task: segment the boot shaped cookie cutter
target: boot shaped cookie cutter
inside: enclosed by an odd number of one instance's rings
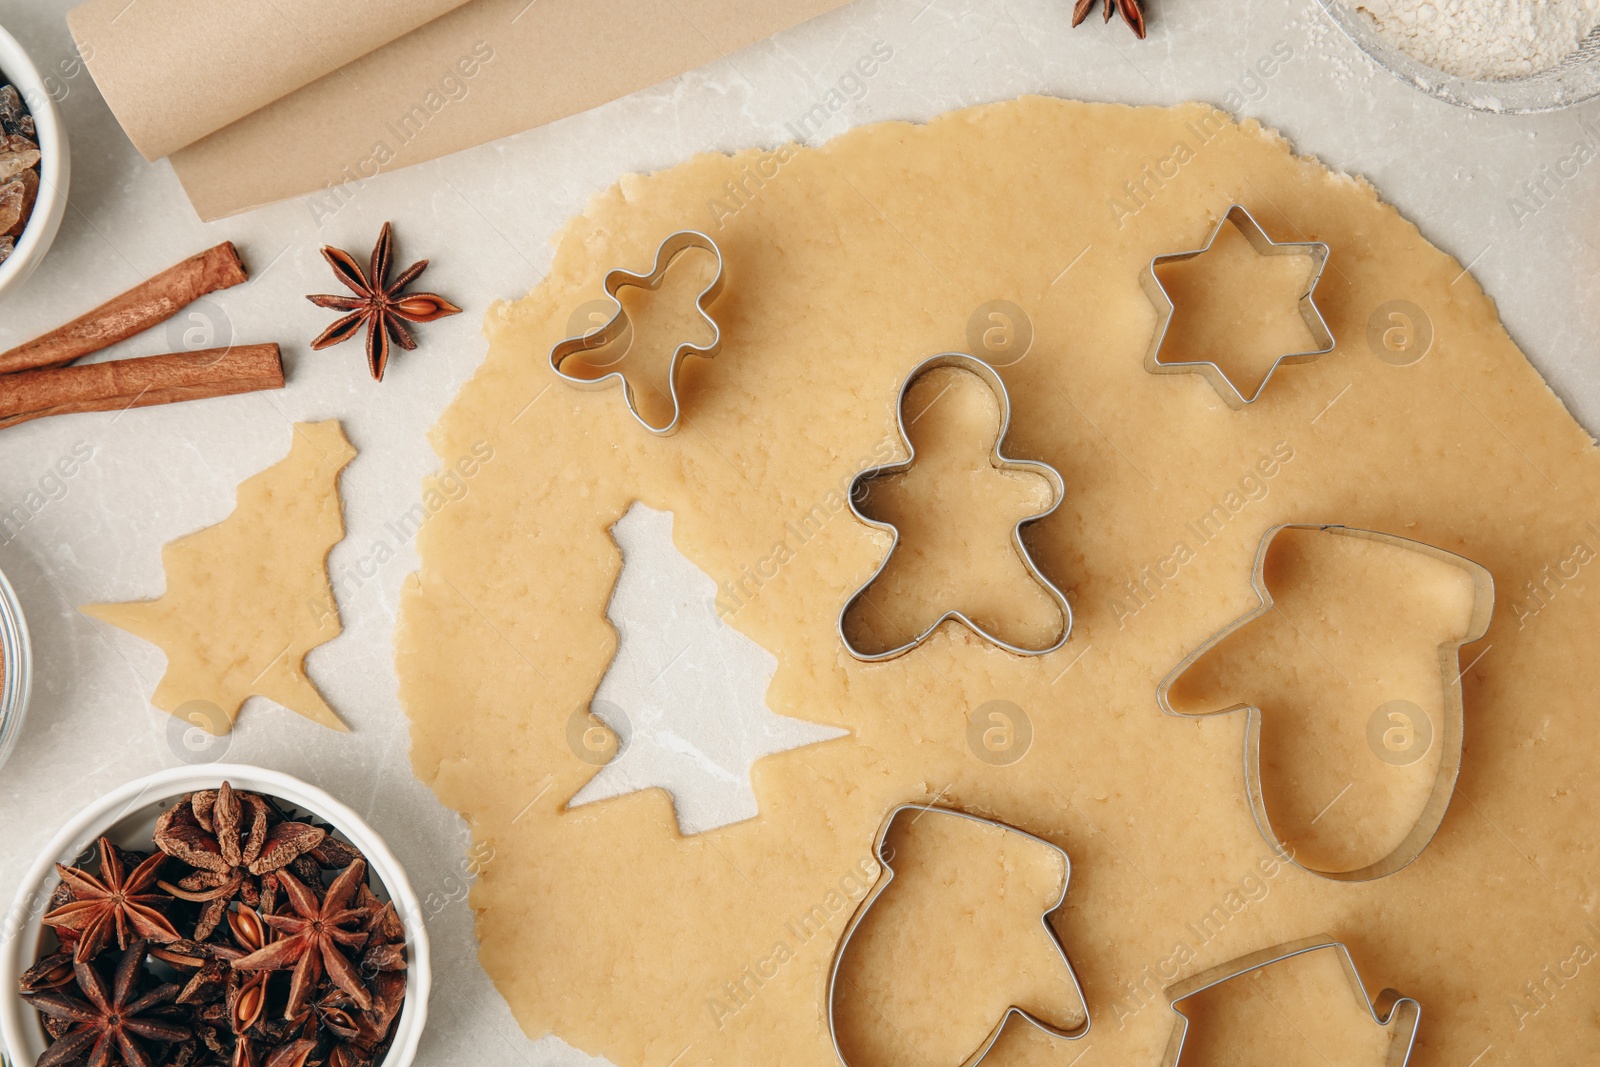
[[[1378,1026],[1384,1028],[1394,1027],[1386,1067],[1405,1067],[1410,1058],[1422,1010],[1418,1001],[1387,988],[1381,991],[1376,1001],[1370,998],[1345,945],[1325,933],[1271,947],[1230,961],[1169,986],[1166,991],[1170,1007],[1178,1017],[1161,1067],[1179,1067],[1190,1021],[1179,1006],[1184,1000],[1251,972],[1307,953],[1328,949],[1335,950],[1355,996]]]
[[[1246,787],[1253,818],[1263,838],[1279,858],[1314,875],[1338,881],[1365,881],[1385,877],[1404,868],[1421,855],[1437,833],[1450,802],[1461,765],[1465,713],[1461,685],[1460,648],[1485,636],[1491,620],[1494,600],[1493,576],[1486,568],[1472,560],[1425,543],[1392,534],[1332,524],[1282,524],[1266,531],[1256,557],[1251,580],[1261,604],[1214,635],[1170,671],[1157,688],[1157,701],[1163,713],[1189,719],[1244,710],[1247,716],[1244,767]],[[1187,713],[1176,710],[1170,700],[1172,686],[1191,666],[1239,629],[1273,610],[1274,600],[1265,580],[1266,561],[1273,541],[1283,530],[1313,530],[1375,541],[1415,551],[1464,570],[1473,582],[1473,606],[1465,635],[1438,648],[1439,665],[1446,682],[1442,709],[1441,758],[1433,789],[1411,830],[1389,854],[1363,868],[1331,872],[1302,862],[1273,829],[1264,798],[1260,753],[1261,712],[1257,706],[1241,703],[1216,712]]]
[[[682,410],[678,389],[679,369],[689,355],[713,358],[723,345],[720,327],[707,310],[722,292],[725,283],[724,262],[719,246],[707,234],[688,229],[670,235],[660,244],[652,270],[644,275],[616,268],[607,273],[602,284],[608,297],[618,305],[614,316],[600,329],[558,342],[550,352],[550,365],[560,379],[579,389],[594,390],[609,388],[613,383],[620,383],[629,412],[647,430],[659,436],[670,436],[680,428]],[[568,362],[620,339],[632,337],[632,321],[617,296],[624,286],[658,291],[672,262],[688,249],[701,249],[715,256],[716,275],[699,294],[695,302],[700,315],[713,331],[713,339],[702,347],[684,341],[674,350],[667,378],[673,417],[664,425],[651,424],[640,411],[632,386],[619,370],[592,377],[572,374],[563,369]]]
[[[1218,222],[1201,248],[1185,252],[1155,255],[1141,274],[1141,284],[1158,313],[1157,327],[1145,360],[1145,368],[1152,373],[1199,373],[1231,407],[1237,410],[1256,402],[1278,369],[1282,365],[1309,362],[1333,350],[1335,341],[1312,296],[1325,267],[1330,247],[1322,242],[1273,242],[1248,210],[1239,204],[1233,204]],[[1279,356],[1250,396],[1245,397],[1216,362],[1204,360],[1161,362],[1159,353],[1167,337],[1175,305],[1156,274],[1159,266],[1190,260],[1210,250],[1224,226],[1232,223],[1259,255],[1303,255],[1312,258],[1312,270],[1309,281],[1298,302],[1301,316],[1318,347],[1312,350]]]
[[[968,354],[950,352],[930,357],[913,369],[904,381],[895,403],[898,434],[907,447],[907,458],[896,463],[865,469],[852,480],[849,492],[849,509],[862,523],[892,535],[889,549],[874,572],[848,599],[839,613],[837,628],[846,649],[859,661],[878,662],[896,658],[918,647],[948,621],[958,622],[976,635],[1010,653],[1027,656],[1043,655],[1060,649],[1070,637],[1073,613],[1065,595],[1039,568],[1021,539],[1024,529],[1054,513],[1065,496],[1064,482],[1056,468],[1042,462],[1013,459],[1002,452],[1010,421],[1010,397],[1003,381],[991,365]],[[848,614],[887,567],[900,538],[898,529],[892,524],[870,518],[859,509],[869,495],[872,480],[904,473],[915,463],[916,453],[909,438],[905,407],[910,390],[926,374],[942,368],[954,368],[976,376],[993,392],[999,406],[1000,420],[990,459],[991,466],[1000,471],[1022,471],[1042,476],[1050,486],[1052,499],[1048,509],[1020,520],[1012,530],[1012,546],[1030,576],[1046,591],[1061,613],[1062,622],[1058,634],[1047,647],[1029,648],[1012,644],[991,633],[957,609],[948,610],[922,632],[899,646],[880,652],[865,652],[854,645],[845,626]]]
[[[955,816],[1000,829],[1045,846],[1059,854],[1063,864],[1061,895],[1041,916],[1041,924],[1066,969],[1074,994],[1084,1005],[1084,1019],[1080,1025],[1067,1031],[1056,1027],[1018,1006],[1009,1006],[993,1028],[961,1067],[976,1067],[987,1055],[1012,1017],[1019,1017],[1050,1036],[1064,1040],[1077,1040],[1087,1035],[1091,1025],[1088,1004],[1066,951],[1050,920],[1064,905],[1071,873],[1071,862],[1065,850],[1051,842],[1007,824],[953,808],[907,802],[893,808],[883,822],[874,840],[873,853],[883,870],[882,875],[859,904],[842,932],[831,967],[827,991],[827,1012],[830,1035],[837,1058],[844,1067],[852,1067],[840,1043],[835,1010],[840,969],[847,949],[859,926],[880,895],[889,887],[895,876],[891,855],[885,853],[885,841],[895,821],[905,812],[945,814]]]

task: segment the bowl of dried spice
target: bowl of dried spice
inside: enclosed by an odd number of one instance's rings
[[[57,107],[35,65],[15,38],[0,26],[0,300],[23,283],[43,259],[57,233],[66,208],[70,171],[70,159],[65,131]]]
[[[219,1063],[265,1067],[409,1067],[426,1020],[430,981],[428,944],[420,906],[400,865],[374,831],[351,810],[321,790],[283,773],[246,765],[173,768],[129,783],[93,803],[58,833],[27,875],[0,934],[0,1032],[13,1067],[64,1067],[86,1062],[143,1067],[191,1067]]]

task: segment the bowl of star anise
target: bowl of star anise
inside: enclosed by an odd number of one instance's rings
[[[171,769],[131,783],[101,799],[63,828],[28,875],[0,934],[0,1028],[13,1067],[408,1067],[425,1024],[429,986],[428,945],[418,903],[402,869],[379,837],[357,815],[319,789],[279,772],[235,764]]]

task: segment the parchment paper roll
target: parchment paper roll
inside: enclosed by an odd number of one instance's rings
[[[329,213],[341,204],[338,187],[515,133],[591,108],[726,56],[744,46],[844,4],[842,0],[340,0],[91,0],[69,13],[69,25],[97,83],[137,148],[150,160],[167,154],[201,219],[209,220],[322,189]]]

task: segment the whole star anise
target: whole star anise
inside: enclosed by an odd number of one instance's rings
[[[347,251],[325,246],[321,251],[339,280],[357,295],[350,297],[335,295],[311,295],[307,298],[316,306],[352,312],[334,322],[311,343],[315,351],[341,343],[355,335],[364,325],[367,329],[366,350],[372,377],[382,381],[393,342],[406,350],[416,349],[416,343],[400,320],[421,324],[459,313],[461,309],[435,293],[405,293],[401,292],[422,273],[430,261],[423,259],[402,272],[392,283],[388,281],[392,243],[391,225],[386,221],[372,253],[367,274]]]
[[[147,1012],[176,998],[180,987],[167,983],[138,996],[137,990],[146,954],[146,943],[141,939],[129,946],[118,962],[110,989],[96,969],[88,963],[75,963],[75,977],[83,998],[60,992],[37,993],[26,997],[32,1007],[51,1018],[70,1024],[70,1028],[49,1046],[34,1067],[58,1067],[87,1057],[88,1067],[104,1067],[119,1062],[129,1067],[152,1067],[153,1061],[137,1039],[172,1043],[190,1038],[191,1030],[157,1017],[146,1017]]]
[[[1139,39],[1147,37],[1143,11],[1143,0],[1103,0],[1104,21],[1109,22],[1114,13],[1120,14]],[[1096,4],[1098,0],[1077,0],[1071,24],[1075,27],[1085,20]]]
[[[97,842],[100,860],[99,877],[57,863],[57,870],[63,885],[70,890],[73,900],[43,915],[44,924],[78,932],[74,958],[78,962],[89,962],[105,947],[114,931],[119,948],[127,948],[130,928],[142,938],[164,942],[177,940],[181,935],[157,908],[168,900],[164,895],[150,892],[167,857],[159,851],[144,860],[129,874],[117,849],[104,836]]]
[[[322,844],[326,832],[305,823],[286,821],[269,826],[269,808],[258,795],[237,793],[224,781],[218,790],[194,793],[188,804],[178,804],[160,816],[153,836],[160,850],[199,870],[173,884],[162,882],[159,887],[177,898],[204,904],[193,939],[204,942],[228,912],[229,902],[237,896],[254,905],[260,903],[263,879],[270,879],[292,862]]]
[[[284,1018],[298,1018],[308,997],[324,973],[363,1010],[372,1007],[371,997],[356,968],[339,946],[361,949],[369,934],[344,928],[366,919],[364,910],[348,906],[365,876],[365,862],[358,859],[332,882],[322,900],[286,870],[278,873],[278,880],[295,915],[264,915],[263,920],[280,934],[280,939],[233,963],[236,972],[294,969]]]

